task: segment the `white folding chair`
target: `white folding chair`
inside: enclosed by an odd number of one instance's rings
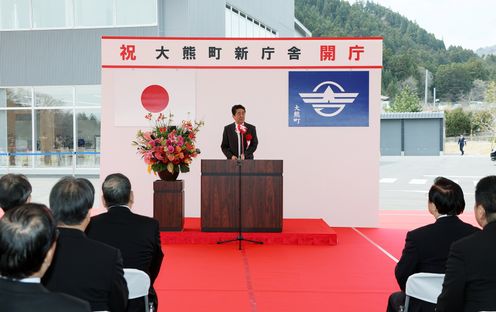
[[[129,292],[128,299],[133,299],[137,298],[144,297],[145,305],[145,312],[149,311],[148,295],[150,284],[150,279],[148,275],[144,272],[140,270],[136,269],[128,268],[124,268],[124,277],[127,283],[128,290]]]
[[[410,276],[407,280],[406,287],[405,291],[406,295],[404,312],[408,311],[410,296],[427,302],[433,303],[437,303],[437,299],[440,294],[442,290],[442,286],[444,279],[445,274],[431,273],[417,273]]]

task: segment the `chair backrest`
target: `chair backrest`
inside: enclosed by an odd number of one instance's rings
[[[442,286],[444,279],[445,274],[431,273],[417,273],[410,276],[407,281],[406,286],[405,292],[407,296],[412,297],[428,302],[433,303],[437,303],[437,299],[440,294],[442,290]]]
[[[124,277],[127,283],[129,294],[128,299],[132,299],[141,297],[148,296],[149,289],[150,285],[150,279],[148,275],[143,271],[136,269],[128,268],[124,268]]]

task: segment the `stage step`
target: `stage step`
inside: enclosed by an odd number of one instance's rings
[[[302,245],[337,245],[337,234],[323,219],[283,219],[283,231],[280,233],[243,233],[244,238],[263,242],[265,244]],[[201,227],[200,218],[185,218],[184,230],[180,232],[161,232],[161,244],[216,244],[216,242],[237,238],[238,232],[201,232]]]

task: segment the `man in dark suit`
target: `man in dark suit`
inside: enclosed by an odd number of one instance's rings
[[[241,105],[234,105],[231,110],[234,121],[235,122],[224,127],[223,136],[221,147],[222,151],[227,158],[235,160],[238,159],[244,160],[245,159],[254,159],[254,152],[256,151],[258,144],[258,140],[255,126],[245,123],[245,119],[246,109]]]
[[[483,230],[454,243],[450,249],[442,292],[438,298],[437,311],[443,312],[472,311],[496,311],[496,193],[496,176],[489,176],[480,180],[476,186],[474,214],[477,221]]]
[[[40,283],[40,279],[45,273],[51,263],[56,248],[57,232],[56,224],[48,208],[40,204],[25,204],[8,210],[0,221],[0,311],[21,311],[64,312],[68,311],[81,312],[90,312],[90,306],[87,302],[65,294],[50,292]]]
[[[0,206],[5,212],[10,209],[28,202],[30,202],[32,187],[28,180],[24,175],[20,174],[6,174],[0,178]]]
[[[103,196],[103,202],[109,212],[92,217],[90,224],[87,229],[87,233],[90,238],[100,241],[117,248],[122,252],[125,268],[132,268],[141,270],[145,272],[149,275],[151,282],[149,297],[150,301],[154,303],[154,310],[157,311],[158,302],[156,294],[153,288],[153,284],[159,273],[163,257],[163,253],[161,249],[159,226],[158,221],[152,218],[136,214],[131,211],[134,199],[134,195],[131,189],[131,184],[128,178],[122,174],[118,173],[107,176],[102,186]],[[144,301],[138,298],[129,301],[128,311],[144,311]]]
[[[401,311],[405,300],[405,287],[408,277],[413,274],[421,272],[436,273],[444,273],[450,246],[452,242],[478,231],[479,229],[461,221],[457,216],[462,213],[465,207],[464,195],[460,186],[453,181],[442,177],[439,177],[434,180],[434,184],[430,188],[428,196],[428,210],[435,218],[436,222],[416,229],[407,233],[405,245],[402,255],[395,269],[395,275],[401,291],[393,293],[389,298],[387,312],[397,311]],[[435,305],[430,303],[413,298],[411,298],[409,311],[435,311]]]
[[[49,290],[67,293],[89,302],[93,310],[99,311],[104,310],[116,312],[125,311],[127,306],[128,294],[127,284],[124,278],[122,258],[121,253],[118,249],[97,241],[87,238],[84,232],[90,220],[90,212],[94,199],[94,188],[88,180],[83,178],[65,177],[58,181],[52,189],[49,197],[50,207],[58,224],[60,235],[58,241],[58,245],[52,265],[43,278],[43,282]]]

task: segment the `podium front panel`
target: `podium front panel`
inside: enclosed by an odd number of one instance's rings
[[[239,205],[241,205],[242,221],[242,232],[282,232],[282,201],[283,197],[282,188],[283,179],[282,175],[283,165],[282,160],[246,160],[241,162],[230,160],[202,160],[201,197],[201,217],[202,231],[227,231],[231,232],[238,231],[239,217]]]

